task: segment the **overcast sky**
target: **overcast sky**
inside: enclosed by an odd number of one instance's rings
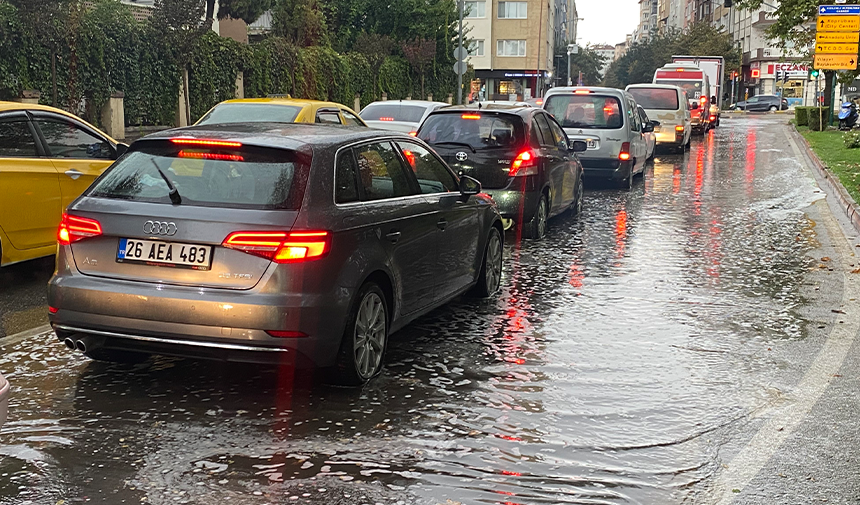
[[[577,9],[580,17],[585,19],[579,21],[578,28],[578,44],[600,44],[605,43],[613,45],[624,41],[626,35],[632,33],[638,24],[639,18],[639,4],[637,0],[576,0]]]

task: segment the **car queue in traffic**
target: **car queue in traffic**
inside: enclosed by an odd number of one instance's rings
[[[42,106],[0,103],[0,178],[9,208],[0,214],[0,265],[56,253],[56,271],[48,286],[49,320],[60,342],[94,360],[138,362],[153,354],[258,363],[307,365],[331,372],[328,377],[345,384],[364,384],[381,372],[389,335],[418,317],[466,293],[487,298],[498,292],[502,278],[505,231],[513,229],[517,237],[540,240],[554,215],[582,213],[585,179],[604,179],[629,190],[660,144],[684,150],[690,145],[690,108],[683,89],[667,85],[645,85],[629,90],[588,87],[553,88],[539,104],[482,102],[461,106],[419,101],[374,102],[359,114],[340,104],[282,97],[232,100],[216,105],[193,126],[162,131],[125,146],[68,113]]]

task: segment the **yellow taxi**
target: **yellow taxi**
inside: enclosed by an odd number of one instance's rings
[[[257,122],[311,123],[340,124],[350,126],[368,126],[355,111],[343,105],[333,102],[299,99],[276,96],[276,97],[227,100],[216,105],[197,121],[196,125]]]
[[[57,246],[56,232],[64,209],[86,189],[128,146],[120,143],[76,116],[55,108],[39,105],[0,101],[0,266],[55,254]]]

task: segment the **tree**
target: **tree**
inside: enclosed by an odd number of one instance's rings
[[[70,14],[73,8],[80,8],[76,0],[8,0],[11,4],[17,8],[20,19],[24,29],[36,42],[51,52],[52,105],[58,106],[57,89],[57,75],[56,64],[57,56],[61,51],[66,41],[66,37],[70,33],[69,26]]]
[[[395,45],[393,40],[386,35],[363,32],[359,34],[353,47],[353,51],[363,54],[368,61],[370,68],[374,70],[373,75],[374,94],[378,89],[378,70],[384,62],[386,58],[390,56]]]
[[[273,30],[276,35],[283,37],[293,44],[300,46],[319,46],[329,44],[326,35],[326,20],[318,0],[277,0],[273,9]]]
[[[403,43],[401,47],[405,57],[414,71],[420,75],[421,81],[421,99],[425,98],[425,78],[427,70],[430,64],[434,59],[436,55],[436,41],[423,38],[418,38]]]
[[[601,83],[602,79],[600,72],[606,62],[605,58],[599,54],[593,49],[588,47],[580,48],[578,53],[570,55],[570,66],[572,78],[572,82],[575,86],[578,81],[579,73],[582,72],[583,80],[583,85],[597,85]],[[558,66],[555,72],[556,79],[562,85],[566,85],[568,80],[568,64],[567,45],[556,46],[554,53],[554,59]]]

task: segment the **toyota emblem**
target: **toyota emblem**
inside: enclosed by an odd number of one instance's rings
[[[171,236],[175,235],[177,231],[177,225],[173,222],[150,221],[145,222],[143,225],[143,232],[148,235],[158,235]]]
[[[461,162],[466,161],[468,156],[466,152],[460,151],[461,152],[457,152],[455,156],[456,160]]]

